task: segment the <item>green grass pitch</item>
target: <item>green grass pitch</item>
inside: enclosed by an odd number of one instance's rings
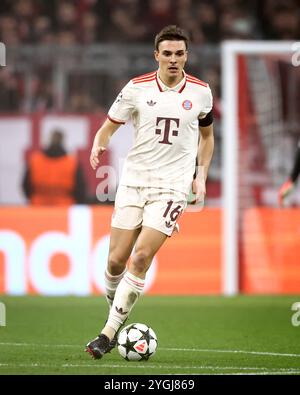
[[[106,375],[197,374],[300,374],[300,326],[293,326],[291,320],[294,313],[291,309],[293,303],[300,301],[300,296],[250,296],[224,297],[219,296],[207,297],[161,297],[143,296],[133,310],[128,323],[137,322],[146,323],[154,329],[158,337],[158,348],[156,353],[149,361],[137,362],[128,362],[123,360],[116,349],[99,360],[94,360],[83,351],[86,343],[97,334],[106,318],[107,306],[104,297],[13,297],[0,295],[0,301],[6,305],[6,326],[0,327],[0,374],[89,374]]]

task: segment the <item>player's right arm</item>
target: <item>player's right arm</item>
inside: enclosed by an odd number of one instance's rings
[[[111,137],[121,125],[122,124],[112,122],[107,118],[106,120],[97,132],[95,136],[90,156],[90,161],[91,167],[95,170],[99,164],[101,155],[105,152],[109,143]]]
[[[109,143],[111,137],[121,125],[126,123],[126,122],[130,117],[135,105],[135,88],[133,83],[130,81],[123,89],[118,96],[109,110],[108,117],[96,134],[93,145],[90,158],[90,163],[94,171],[99,164],[99,159],[102,154],[106,149]]]

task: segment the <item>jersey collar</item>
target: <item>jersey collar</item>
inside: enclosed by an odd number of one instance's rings
[[[182,80],[175,86],[171,88],[164,84],[160,78],[159,79],[158,70],[156,73],[156,81],[160,92],[171,91],[178,92],[176,93],[181,93],[185,87],[186,85],[186,73],[183,71],[184,76]]]

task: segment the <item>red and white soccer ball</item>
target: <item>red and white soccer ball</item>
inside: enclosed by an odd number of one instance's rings
[[[136,361],[147,360],[156,352],[157,346],[157,337],[153,329],[144,324],[138,323],[133,323],[123,328],[119,334],[118,339],[118,350],[120,354],[125,360],[130,361]]]

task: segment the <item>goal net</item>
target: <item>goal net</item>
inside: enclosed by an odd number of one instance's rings
[[[230,41],[222,44],[223,134],[223,188],[224,214],[223,218],[224,246],[223,256],[224,270],[224,281],[223,288],[225,294],[234,294],[238,292],[273,293],[300,292],[300,272],[297,259],[300,255],[299,233],[300,225],[300,216],[298,210],[288,209],[280,210],[278,206],[277,195],[280,186],[290,173],[297,144],[300,137],[300,66],[296,67],[293,57],[293,42],[260,42]],[[299,203],[300,194],[294,193],[289,207]]]

